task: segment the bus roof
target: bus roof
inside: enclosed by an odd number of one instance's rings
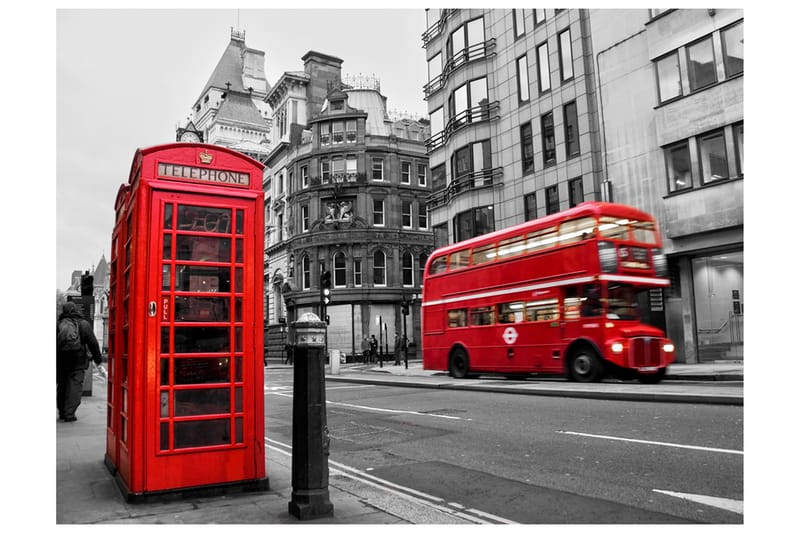
[[[458,251],[505,239],[518,234],[554,226],[561,222],[588,216],[599,216],[604,215],[630,218],[646,221],[654,221],[653,216],[629,205],[605,202],[584,202],[570,209],[525,222],[490,233],[481,235],[436,249],[429,257],[429,261],[439,256],[446,255]]]

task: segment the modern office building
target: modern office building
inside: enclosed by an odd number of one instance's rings
[[[677,361],[692,363],[725,358],[743,358],[743,11],[739,9],[429,9],[422,41],[426,51],[429,78],[424,90],[430,115],[431,135],[427,140],[432,191],[427,207],[437,247],[572,207],[583,201],[602,200],[629,204],[657,215],[663,236],[673,283],[668,291],[651,291],[642,306],[648,321],[665,329],[679,347]]]
[[[268,158],[264,184],[266,199],[266,254],[268,353],[282,353],[284,342],[291,341],[286,327],[308,310],[329,321],[327,347],[335,353],[361,354],[365,338],[373,334],[385,350],[394,351],[396,336],[406,334],[411,344],[419,338],[419,306],[412,303],[404,316],[402,301],[419,301],[422,267],[433,247],[426,206],[430,188],[425,140],[430,135],[426,124],[407,118],[389,118],[386,99],[381,93],[377,78],[342,79],[341,59],[311,50],[303,56],[303,71],[285,72],[265,97],[274,117],[273,148]],[[331,302],[324,310],[320,305],[320,272],[330,271],[332,284]]]

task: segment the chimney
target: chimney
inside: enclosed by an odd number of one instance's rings
[[[329,82],[339,83],[341,79],[341,65],[344,61],[336,57],[309,50],[302,58],[304,62],[304,72],[310,76],[310,82],[308,88],[307,118],[306,123],[319,113],[327,95]]]

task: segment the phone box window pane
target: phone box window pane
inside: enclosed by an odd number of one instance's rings
[[[230,320],[229,299],[226,297],[175,296],[175,321],[188,322],[226,322]]]
[[[164,209],[164,229],[172,229],[173,225],[173,204],[165,204]]]
[[[201,261],[212,262],[229,262],[231,257],[231,244],[230,239],[224,238],[192,236],[190,235],[178,235],[176,240],[177,254],[177,260]]]
[[[230,422],[228,418],[220,420],[188,421],[184,422],[175,422],[174,428],[175,449],[203,446],[223,445],[231,443],[230,428]]]
[[[215,233],[230,233],[231,209],[227,208],[219,208],[196,206],[178,205],[178,230],[199,231]]]
[[[175,385],[203,384],[214,383],[225,383],[230,381],[229,357],[209,357],[207,358],[174,358],[174,369]]]
[[[243,418],[237,418],[234,420],[235,426],[235,443],[243,443]]]
[[[230,269],[226,267],[184,266],[178,266],[176,269],[176,290],[188,292],[230,292]]]
[[[167,233],[164,237],[163,251],[162,258],[166,260],[171,259],[172,241],[172,235]]]
[[[160,450],[164,451],[169,449],[169,422],[161,422],[160,425]]]
[[[243,234],[244,212],[241,210],[237,210],[236,213],[236,234]]]
[[[174,353],[230,352],[230,332],[228,327],[175,327]]]
[[[160,385],[169,385],[169,359],[165,358],[160,358]]]
[[[174,416],[189,416],[230,413],[230,392],[228,388],[220,389],[208,389],[178,390],[174,391]]]

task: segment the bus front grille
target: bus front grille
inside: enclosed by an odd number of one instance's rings
[[[662,366],[662,339],[657,337],[636,337],[631,340],[631,349],[630,353],[631,361],[631,366],[636,368]]]

